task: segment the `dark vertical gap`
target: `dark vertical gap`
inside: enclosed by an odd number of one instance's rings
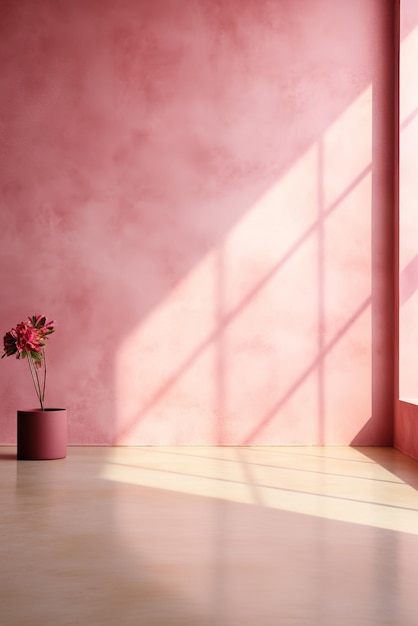
[[[372,311],[372,419],[373,427],[370,441],[362,441],[363,445],[371,444],[380,445],[393,445],[394,405],[396,368],[395,361],[396,321],[395,306],[397,294],[395,273],[397,268],[394,260],[396,253],[395,239],[397,230],[396,170],[397,134],[394,122],[396,118],[396,62],[395,53],[397,36],[395,32],[397,22],[398,0],[382,3],[382,62],[375,64],[380,68],[373,78],[372,168]]]
[[[388,399],[390,413],[387,444],[393,446],[395,442],[395,423],[399,392],[399,71],[400,49],[400,0],[393,0],[389,17],[389,24],[391,24],[392,46],[388,46],[390,53],[387,64],[388,72],[388,84],[392,89],[389,93],[388,101],[392,103],[390,131],[392,140],[391,149],[392,158],[390,165],[392,169],[391,210],[388,216],[388,235],[392,243],[391,270],[388,274],[388,305],[390,298],[393,306],[387,309],[391,311],[389,335],[392,344],[388,346],[392,364],[392,384],[388,387],[392,397]],[[391,533],[388,537],[384,558],[380,545],[376,541],[375,552],[375,588],[378,601],[376,605],[378,612],[376,618],[378,622],[383,623],[385,619],[395,621],[400,612],[399,601],[399,554],[400,548],[397,533]],[[381,593],[388,588],[388,575],[390,579],[390,593]]]

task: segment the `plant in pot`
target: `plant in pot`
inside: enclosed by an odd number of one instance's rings
[[[41,408],[17,411],[17,458],[23,460],[41,460],[62,458],[66,457],[67,439],[67,417],[65,408],[45,408],[46,377],[47,373],[45,347],[48,338],[55,330],[55,322],[42,315],[33,315],[26,321],[21,322],[4,336],[4,352],[1,358],[14,355],[19,359],[27,359],[31,376],[39,402]]]

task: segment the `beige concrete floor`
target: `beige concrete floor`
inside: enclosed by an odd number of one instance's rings
[[[16,461],[16,448],[0,447],[0,626],[132,625],[253,626],[317,626],[416,625],[418,621],[418,463],[390,448],[206,448],[202,447],[142,448],[69,448],[67,459],[52,461]]]

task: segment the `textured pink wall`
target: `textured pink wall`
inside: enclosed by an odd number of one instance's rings
[[[418,460],[418,401],[408,400],[410,401],[399,400],[397,409],[395,431],[395,439],[394,444],[401,451]]]
[[[391,175],[393,138],[392,75],[393,52],[392,3],[379,0],[211,0],[97,1],[15,0],[1,3],[0,36],[0,201],[1,327],[6,330],[29,313],[44,312],[58,320],[58,330],[49,345],[49,403],[69,408],[71,443],[242,444],[391,443],[393,383],[392,311],[393,289],[388,274],[392,261],[393,192]],[[1,361],[1,442],[15,441],[15,409],[34,402],[28,374],[22,363]]]
[[[416,78],[418,70],[418,6],[416,0],[402,0],[400,4],[400,26],[399,151],[399,393],[401,400],[397,405],[394,443],[398,448],[418,459],[418,409],[417,405],[418,389],[418,322],[418,231],[417,208],[418,182],[417,174],[418,162],[417,152],[418,132],[418,91]]]
[[[416,149],[418,138],[418,90],[416,78],[418,69],[418,10],[417,3],[410,0],[403,0],[401,4],[400,82],[400,249],[399,253],[400,291],[400,397],[418,397],[418,381],[417,377],[418,361],[417,345],[418,341],[418,326],[416,322],[418,314],[418,248],[417,244],[418,230],[416,203],[418,188],[417,170],[418,160]]]

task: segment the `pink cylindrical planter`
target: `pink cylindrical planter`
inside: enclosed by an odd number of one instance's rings
[[[22,410],[17,412],[17,456],[18,460],[48,460],[65,458],[67,451],[67,413],[66,409],[58,408],[47,408],[43,410],[38,409]]]

